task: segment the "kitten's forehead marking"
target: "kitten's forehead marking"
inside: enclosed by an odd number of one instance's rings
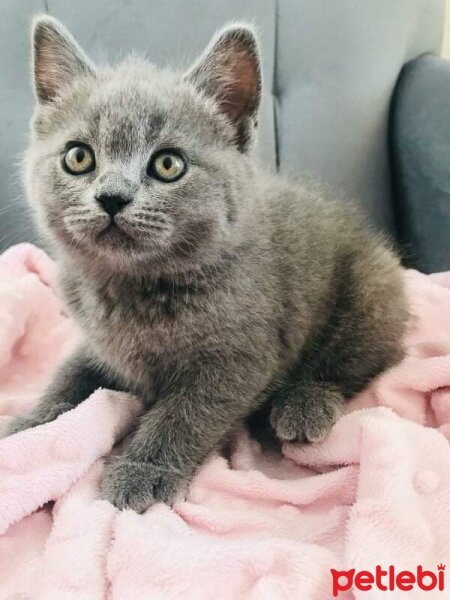
[[[156,142],[169,118],[167,112],[163,109],[161,100],[153,93],[142,90],[137,86],[128,86],[124,88],[117,88],[97,98],[93,98],[88,109],[90,125],[94,139],[98,140],[103,152],[112,159],[125,158],[130,158],[138,152],[143,151]]]
[[[158,112],[150,112],[145,115],[128,114],[123,111],[101,116],[98,123],[98,135],[102,151],[112,159],[126,158],[130,159],[134,155],[139,152],[145,151],[153,146],[157,141],[163,128],[165,120],[163,115]]]

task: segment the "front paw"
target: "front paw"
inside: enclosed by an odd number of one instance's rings
[[[140,514],[157,502],[172,504],[182,490],[185,479],[176,471],[147,462],[140,462],[123,458],[119,458],[106,467],[103,477],[101,492],[102,498],[110,502],[119,509],[133,509]]]
[[[25,430],[31,428],[35,427],[42,424],[39,420],[27,417],[17,417],[12,420],[0,433],[0,439],[7,437]]]
[[[329,384],[310,383],[291,384],[279,390],[274,400],[270,418],[270,422],[278,437],[281,441],[316,442],[323,440],[341,415],[343,406],[343,398],[339,390]]]
[[[62,414],[74,408],[73,405],[65,402],[53,402],[49,404],[40,404],[32,411],[28,415],[21,417],[17,417],[12,420],[0,434],[0,438],[6,437],[25,430],[45,424],[54,420]]]

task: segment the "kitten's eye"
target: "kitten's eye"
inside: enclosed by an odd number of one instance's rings
[[[187,165],[185,159],[178,152],[171,150],[163,150],[154,155],[150,160],[147,171],[150,176],[153,176],[164,182],[174,182],[183,176],[186,171]]]
[[[74,175],[78,175],[86,173],[93,170],[95,167],[95,159],[93,150],[86,145],[74,145],[68,149],[63,158],[63,166],[67,172]]]

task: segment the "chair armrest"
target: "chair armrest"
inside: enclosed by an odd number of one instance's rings
[[[405,250],[405,263],[426,272],[450,270],[450,62],[432,55],[424,55],[407,64],[401,72],[394,94],[392,105],[390,135],[390,144],[395,190],[395,209],[400,241]]]

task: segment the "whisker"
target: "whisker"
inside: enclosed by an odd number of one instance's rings
[[[68,217],[70,218],[65,217],[64,220],[64,221],[67,225],[68,223],[73,224],[82,223],[86,224],[90,222],[90,219],[85,218],[81,217]]]
[[[135,225],[139,226],[141,225],[145,227],[152,227],[152,226],[156,227],[160,229],[168,229],[168,227],[166,224],[158,222],[148,221],[137,219],[133,219],[132,221],[128,221],[127,223],[132,226],[136,226]]]
[[[167,223],[167,219],[162,215],[151,214],[139,213],[135,213],[137,214],[133,215],[133,219],[141,220],[145,222],[148,221],[155,221],[163,223]]]

